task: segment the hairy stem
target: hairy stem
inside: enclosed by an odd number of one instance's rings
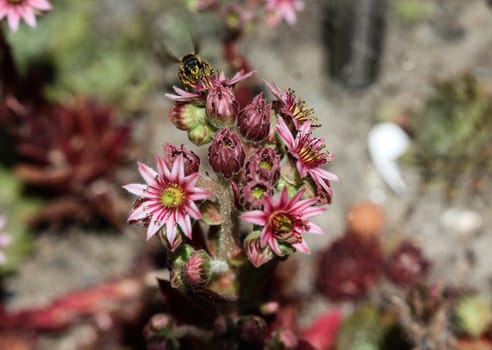
[[[222,178],[215,180],[202,176],[198,182],[199,186],[206,188],[214,194],[220,207],[220,212],[223,222],[219,231],[219,239],[216,254],[216,259],[227,261],[237,252],[239,248],[236,243],[235,236],[235,232],[237,232],[238,226],[237,218],[234,212],[234,208],[233,206],[234,200],[230,182]]]
[[[234,199],[230,184],[227,180],[221,179],[220,181],[221,189],[216,194],[221,210],[221,214],[224,219],[224,221],[219,232],[219,243],[217,253],[217,257],[220,259],[228,260],[237,249],[234,237],[234,232],[237,227],[237,223],[234,222],[233,217],[233,203]]]

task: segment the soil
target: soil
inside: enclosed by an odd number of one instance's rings
[[[419,242],[426,255],[433,261],[432,279],[454,284],[470,284],[488,295],[492,290],[492,256],[489,252],[492,246],[492,216],[486,198],[471,196],[465,182],[451,201],[446,200],[441,185],[422,185],[418,169],[407,163],[401,162],[404,179],[413,190],[405,197],[396,196],[383,182],[370,161],[367,150],[367,135],[372,126],[381,119],[381,107],[389,103],[406,108],[415,107],[432,92],[431,83],[437,79],[452,77],[469,70],[492,82],[492,9],[482,0],[452,1],[455,23],[463,29],[463,36],[455,38],[444,38],[437,28],[441,20],[437,15],[412,24],[404,23],[396,17],[393,6],[389,6],[386,37],[378,81],[366,89],[358,91],[346,90],[328,76],[328,55],[322,39],[323,3],[306,0],[306,10],[300,14],[297,25],[291,27],[284,25],[271,29],[262,26],[242,43],[242,51],[246,52],[260,79],[272,79],[281,87],[294,89],[316,112],[322,125],[316,132],[326,138],[327,148],[336,156],[329,169],[340,177],[342,183],[334,184],[335,198],[329,210],[316,221],[329,233],[323,236],[308,237],[308,242],[312,250],[312,255],[294,255],[299,262],[296,290],[310,300],[303,311],[301,321],[303,325],[323,310],[327,302],[314,295],[313,277],[317,253],[345,230],[346,212],[351,203],[369,200],[380,204],[384,210],[386,219],[383,239],[388,241],[395,236],[406,236]],[[14,309],[46,303],[55,297],[74,289],[87,287],[112,277],[125,274],[145,245],[143,228],[126,226],[121,232],[74,227],[58,232],[47,230],[37,235],[34,252],[15,275],[6,282],[10,295],[9,308]],[[184,143],[185,134],[176,130],[165,118],[169,104],[162,91],[157,91],[149,99],[148,112],[139,119],[134,138],[146,146],[144,162],[160,151],[162,142]],[[40,349],[75,349],[83,331],[76,329],[66,336],[45,336]],[[466,232],[456,230],[462,210],[472,210],[483,222],[479,229]],[[128,182],[138,178],[133,165],[119,176]],[[219,47],[216,40],[208,37],[203,55]],[[170,77],[175,67],[169,67],[160,73]],[[154,135],[148,134],[150,128],[154,130]]]

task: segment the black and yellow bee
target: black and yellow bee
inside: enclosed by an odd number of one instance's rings
[[[187,88],[195,88],[197,82],[204,77],[208,76],[212,74],[213,70],[210,64],[206,61],[201,58],[198,54],[194,53],[190,53],[185,55],[178,60],[179,69],[178,76],[180,80],[185,86]]]

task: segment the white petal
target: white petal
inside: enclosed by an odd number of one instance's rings
[[[152,186],[156,186],[157,184],[156,178],[160,175],[159,174],[153,170],[153,169],[142,163],[138,162],[138,168],[139,172],[146,183]]]
[[[130,184],[123,186],[124,189],[133,194],[139,196],[143,196],[145,192],[145,189],[149,186],[142,184],[138,184],[132,183],[134,184]]]

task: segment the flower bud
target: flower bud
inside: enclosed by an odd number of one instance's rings
[[[198,124],[188,131],[188,139],[196,145],[199,146],[209,143],[211,141],[215,134],[215,132],[210,125],[206,124]]]
[[[232,88],[226,87],[219,83],[216,83],[208,92],[206,100],[206,108],[209,120],[212,125],[218,128],[228,127],[234,124],[239,110],[239,105],[235,98]]]
[[[240,114],[238,120],[238,125],[239,133],[247,140],[255,142],[261,142],[269,135],[270,129],[270,120],[271,104],[267,105],[265,99],[262,98],[262,94],[260,93],[253,99],[251,103],[246,106]]]
[[[213,226],[220,225],[224,222],[224,218],[223,218],[220,210],[220,206],[218,203],[207,200],[200,205],[200,212],[202,216],[201,221],[208,225]]]
[[[173,262],[170,270],[170,283],[173,288],[179,288],[184,286],[183,273],[183,267],[186,262],[189,258],[195,251],[190,245],[184,244],[179,247],[173,254],[171,259]]]
[[[273,259],[275,255],[271,249],[268,245],[262,247],[261,242],[261,231],[253,231],[244,239],[243,246],[245,251],[248,258],[255,267],[259,267],[264,264]]]
[[[183,130],[189,130],[206,120],[206,112],[205,108],[196,106],[196,105],[190,103],[176,102],[171,107],[168,112],[168,116],[170,120],[178,129]]]
[[[227,128],[218,131],[213,140],[211,145],[208,150],[208,157],[210,165],[215,172],[221,174],[226,178],[231,178],[232,176],[240,171],[245,161],[245,154],[243,146],[239,137],[235,132]]]
[[[251,178],[255,178],[257,177],[266,181],[272,184],[276,184],[280,176],[280,157],[273,148],[267,147],[260,147],[257,151],[250,156],[247,162],[246,167],[246,173],[247,177]]]
[[[179,155],[183,155],[184,167],[184,175],[187,176],[191,174],[195,173],[199,171],[200,162],[200,158],[194,152],[187,150],[183,144],[179,148],[169,143],[165,143],[163,146],[164,160],[168,168],[168,169],[172,169],[174,163],[176,159]]]
[[[211,277],[211,258],[205,251],[202,250],[192,253],[184,264],[182,272],[184,282],[191,286],[203,286],[207,284]]]
[[[168,250],[172,252],[176,250],[176,248],[180,246],[182,242],[182,235],[179,229],[177,232],[172,242],[170,241],[169,240],[167,236],[164,227],[164,229],[160,229],[158,232],[158,236],[162,245]]]

